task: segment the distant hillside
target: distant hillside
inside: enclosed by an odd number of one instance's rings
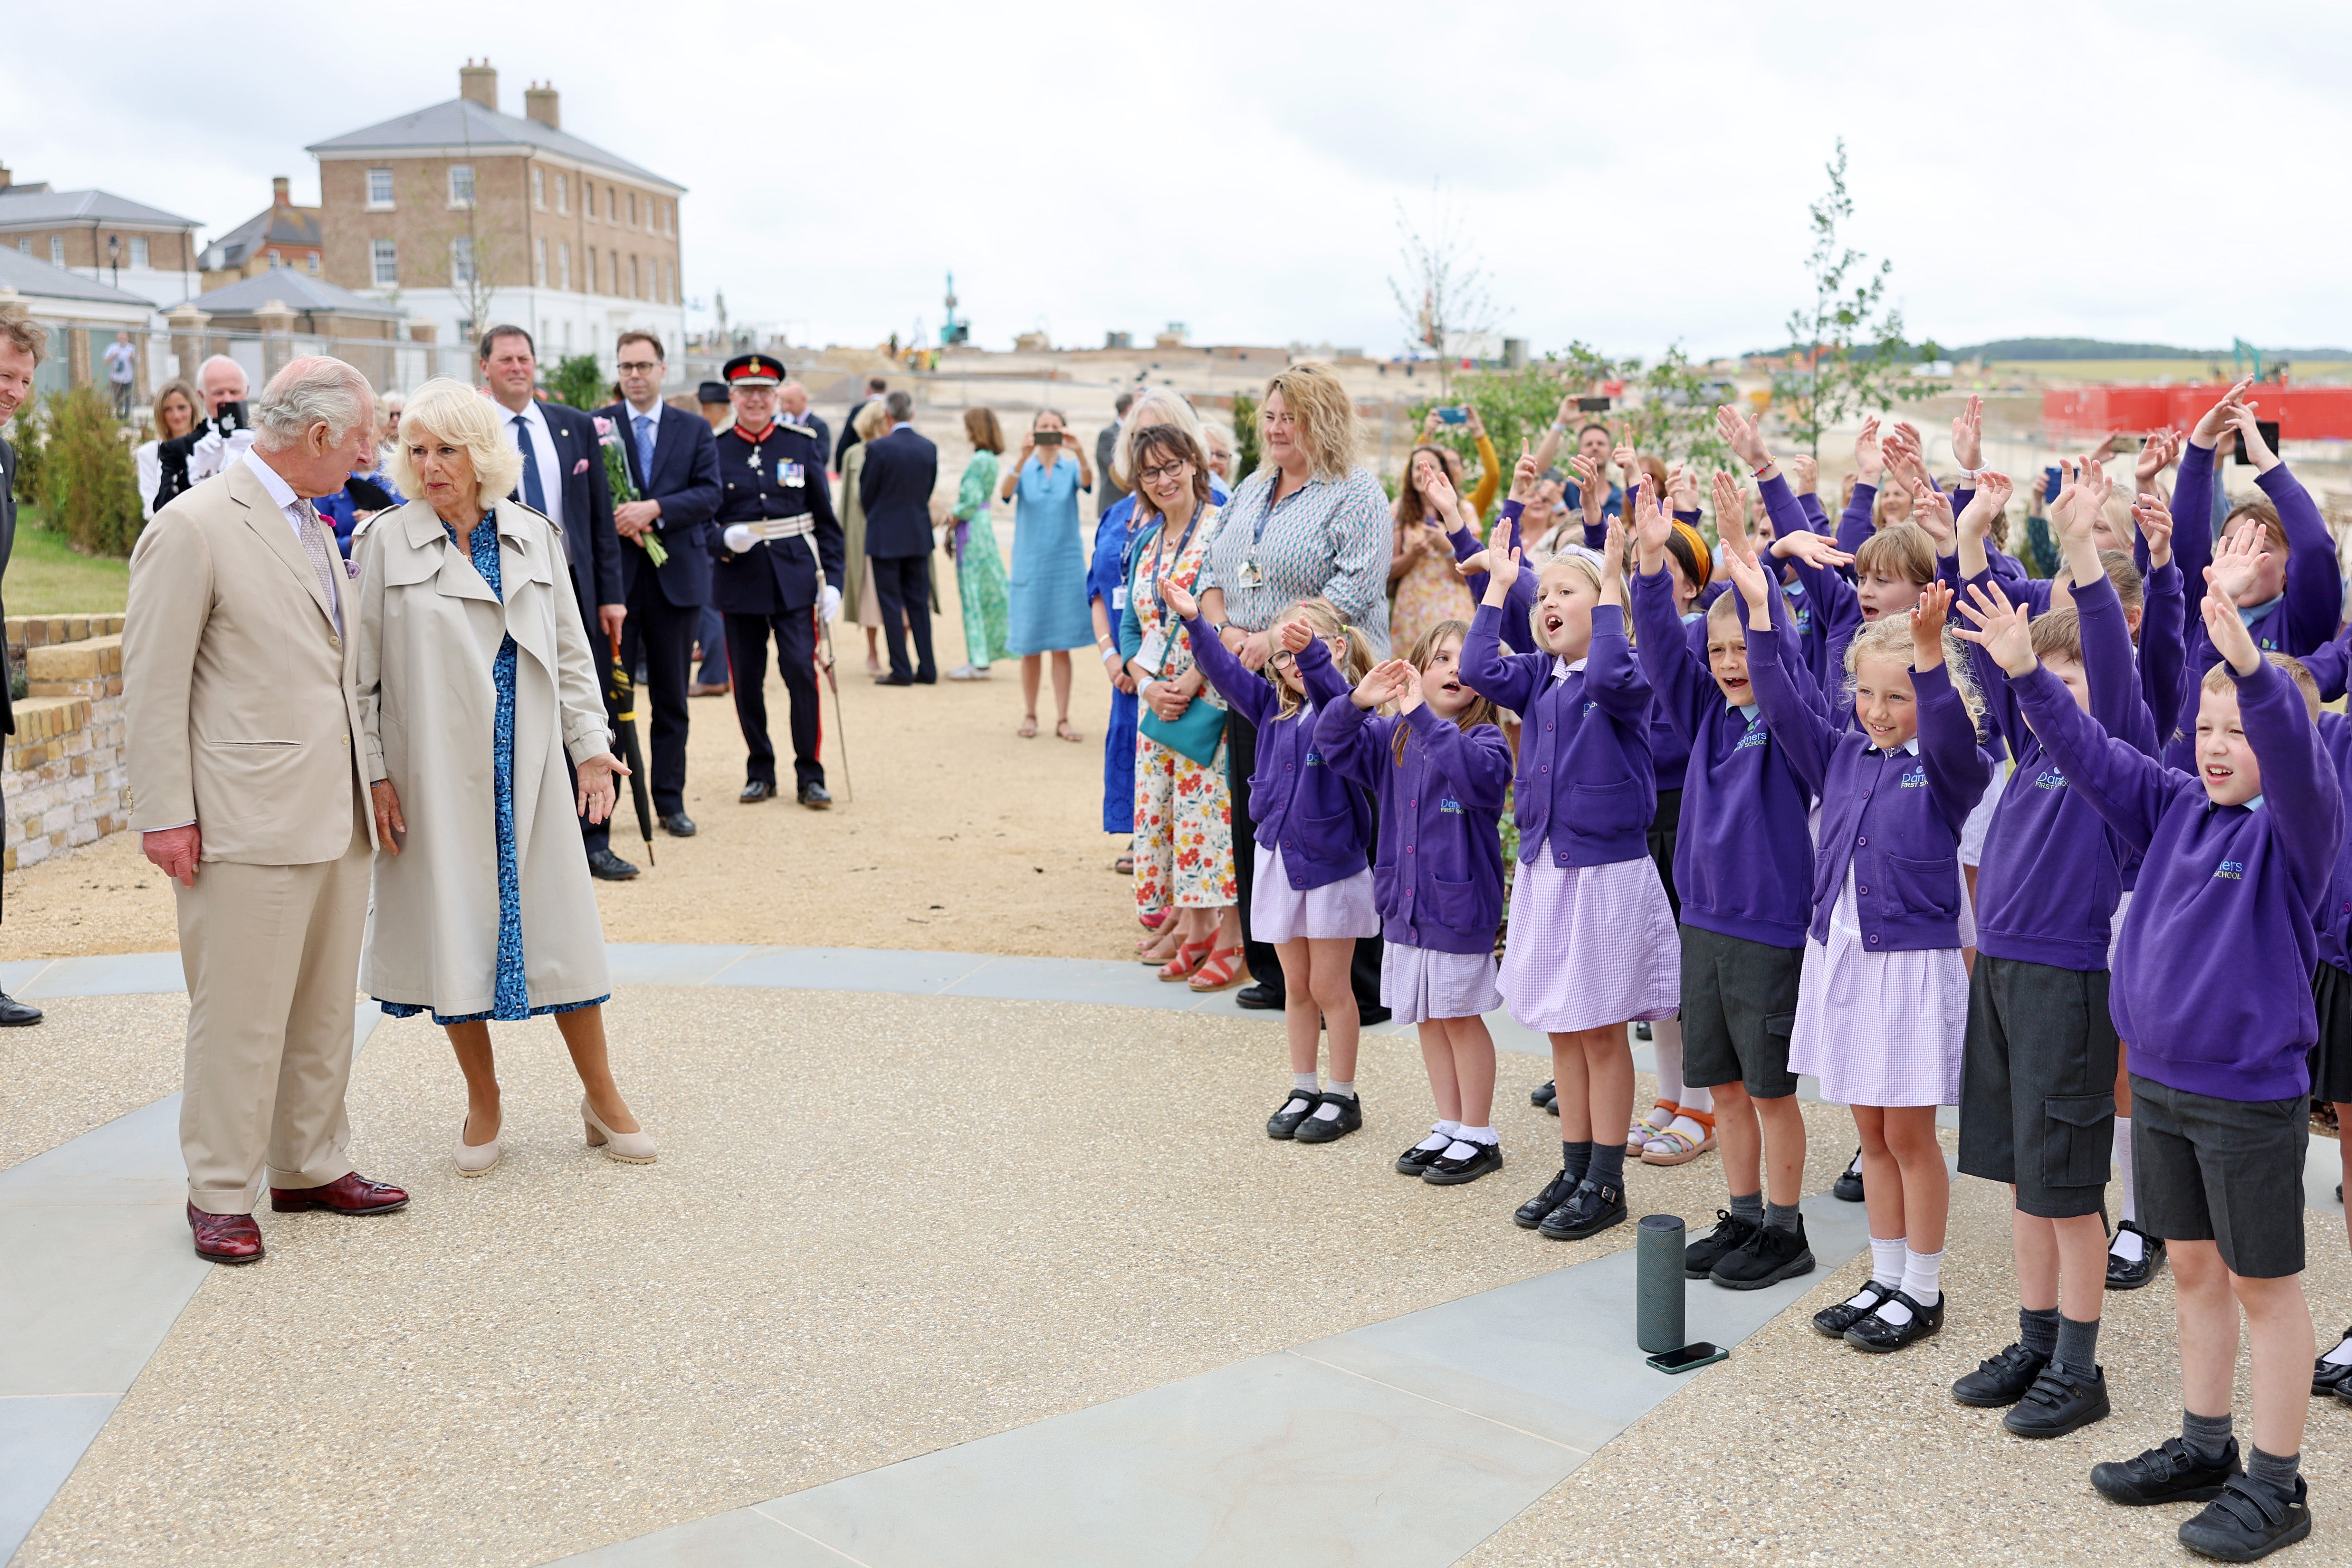
[[[1946,349],[1946,357],[1955,360],[2021,361],[2210,360],[2228,363],[2231,350],[2191,348],[2167,344],[2113,342],[2095,339],[2050,337],[2009,339]],[[2261,351],[2265,361],[2352,361],[2352,351],[2337,348],[2264,348]]]

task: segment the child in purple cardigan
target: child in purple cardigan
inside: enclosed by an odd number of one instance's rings
[[[1317,741],[1328,766],[1376,791],[1380,805],[1373,878],[1384,935],[1381,998],[1397,1021],[1416,1025],[1438,1116],[1429,1135],[1398,1157],[1394,1169],[1433,1184],[1462,1184],[1503,1167],[1492,1115],[1496,1069],[1495,1047],[1482,1015],[1501,1005],[1493,948],[1505,899],[1499,816],[1511,774],[1511,756],[1493,704],[1462,683],[1459,657],[1468,626],[1446,619],[1423,633],[1407,658],[1386,661],[1362,679],[1350,701],[1326,703],[1318,721]],[[1395,717],[1370,717],[1366,710],[1394,703]]]
[[[2037,737],[2107,826],[2143,851],[2143,868],[2117,953],[2111,1003],[2117,1029],[2133,1042],[2136,1169],[2145,1224],[2168,1241],[2175,1279],[2186,1410],[2181,1435],[2127,1461],[2095,1465],[2091,1480],[2110,1500],[2131,1505],[2211,1500],[2179,1530],[2181,1543],[2206,1555],[2249,1562],[2309,1533],[2310,1515],[2299,1464],[2314,1337],[2300,1278],[2304,1268],[2303,1166],[2308,1134],[2309,1053],[2318,1033],[2310,978],[2343,832],[2337,773],[2315,730],[2316,694],[2298,664],[2265,658],[2217,574],[2209,569],[2202,620],[2223,661],[2200,682],[2193,777],[2107,735],[2037,660],[2024,616],[1991,590],[1966,612],[1983,629],[1970,634],[2005,669]],[[2230,1410],[2242,1310],[2252,1325],[2253,1449],[2242,1472]]]
[[[1801,699],[1780,653],[1761,574],[1742,567],[1738,582],[1749,602],[1748,665],[1758,700],[1775,738],[1822,804],[1809,931],[1790,1053],[1790,1070],[1818,1075],[1823,1098],[1850,1105],[1861,1137],[1874,1268],[1858,1295],[1815,1316],[1816,1329],[1865,1352],[1893,1352],[1938,1331],[1946,1315],[1939,1279],[1948,1207],[1948,1175],[1935,1123],[1937,1108],[1957,1102],[1969,982],[1961,956],[1964,889],[1958,856],[1962,827],[1993,771],[1977,741],[1978,699],[1957,642],[1947,648],[1944,625],[1952,593],[1943,583],[1928,584],[1913,612],[1867,626],[1846,648],[1854,728],[1841,729]]]

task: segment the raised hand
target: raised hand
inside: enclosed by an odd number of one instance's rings
[[[1458,521],[1458,497],[1443,465],[1433,462],[1428,465],[1428,471],[1419,487],[1425,507],[1424,521],[1438,528]]]
[[[2143,494],[2153,491],[2157,476],[2178,461],[2182,438],[2177,432],[2166,427],[2150,434],[2137,457],[2135,466],[2135,489]]]
[[[1597,527],[1602,523],[1607,485],[1599,465],[1580,453],[1571,458],[1571,467],[1576,476],[1580,495],[1580,505],[1587,526]]]
[[[1641,555],[1641,569],[1645,575],[1663,569],[1667,539],[1672,531],[1672,520],[1663,513],[1657,503],[1651,479],[1645,476],[1637,492],[1632,514],[1634,540]],[[1612,524],[1610,537],[1616,541],[1621,531],[1617,524]]]
[[[2105,506],[2113,490],[2113,482],[2105,476],[2103,466],[2095,457],[2084,457],[2078,465],[2070,466],[2069,482],[2061,498],[2062,510],[2056,521],[2063,535],[2069,540],[2090,540],[2097,522],[2105,516]]]
[[[2014,488],[2008,476],[1989,470],[1979,470],[1978,482],[1969,505],[1955,521],[1960,539],[1982,541],[1990,535],[1995,521],[2004,511]]]
[[[1533,499],[1539,482],[1541,471],[1524,437],[1522,437],[1522,451],[1515,467],[1508,499],[1524,504]]]
[[[1408,660],[1393,660],[1397,669],[1398,689],[1394,698],[1400,715],[1409,713],[1423,705],[1423,692],[1421,670]]]
[[[1303,651],[1316,637],[1313,629],[1302,616],[1285,622],[1278,629],[1277,645],[1295,656]]]
[[[1964,625],[1952,627],[1957,636],[1979,645],[2013,679],[2029,674],[2039,661],[2032,649],[2027,605],[2021,603],[2012,605],[1998,584],[1971,584],[1968,598],[1958,605],[1961,614],[1976,629]]]
[[[1699,494],[1696,473],[1686,465],[1678,463],[1670,468],[1667,489],[1671,510],[1677,513],[1695,512],[1698,510]]]
[[[2231,593],[2218,564],[2206,568],[2208,588],[2201,608],[2211,646],[2241,678],[2252,675],[2259,668],[2263,658],[2238,611],[2236,595]]]
[[[1766,573],[1751,555],[1727,553],[1726,568],[1737,591],[1740,593],[1750,612],[1749,624],[1754,629],[1769,629],[1772,625],[1769,597],[1774,586]]]
[[[1964,411],[1952,420],[1952,438],[1955,459],[1962,468],[1972,471],[1979,469],[1983,464],[1981,437],[1983,416],[1982,400],[1979,395],[1971,393]]]
[[[2139,495],[2131,509],[2134,521],[2147,545],[2151,568],[2160,568],[2172,561],[2171,540],[2174,525],[2168,508],[2161,496],[2151,489]]]
[[[1198,614],[1199,608],[1197,598],[1181,584],[1163,576],[1158,580],[1158,592],[1160,602],[1170,616],[1177,619],[1189,621]]]
[[[1613,519],[1609,521],[1602,552],[1601,572],[1602,600],[1611,603],[1622,602],[1622,579],[1627,542],[1622,519]],[[1645,475],[1640,488],[1641,500],[1636,506],[1646,504],[1654,514],[1658,507],[1651,479]]]
[[[1716,425],[1718,435],[1751,470],[1763,468],[1772,461],[1769,449],[1753,420],[1733,405],[1718,405],[1716,413]]]
[[[2247,458],[2257,468],[2258,472],[2266,472],[2278,466],[2280,461],[2262,435],[2256,415],[2257,405],[2250,403],[2238,405],[2231,414],[2231,422]]]
[[[1755,553],[1749,532],[1749,518],[1747,493],[1738,476],[1725,470],[1717,470],[1712,479],[1712,496],[1718,536],[1727,555],[1745,555],[1752,560]]]
[[[1948,496],[1927,484],[1912,484],[1906,479],[1913,497],[1912,521],[1921,526],[1935,540],[1938,554],[1950,554],[1957,542],[1957,530]]]
[[[1632,489],[1640,471],[1637,450],[1630,444],[1620,444],[1612,450],[1612,462],[1622,476],[1622,482],[1628,489]]]
[[[2231,529],[2221,541],[2208,572],[2209,585],[2218,580],[2233,605],[2243,600],[2252,585],[2260,564],[2266,555],[2266,538],[2258,520],[2250,514]]]
[[[1880,423],[1876,416],[1868,416],[1855,443],[1855,462],[1857,483],[1877,487],[1885,468],[1884,448],[1880,435]]]
[[[1796,559],[1817,568],[1841,567],[1852,564],[1854,558],[1852,553],[1839,549],[1832,539],[1808,530],[1776,536],[1769,552],[1777,559]]]
[[[2197,445],[2210,448],[2216,445],[2224,432],[2232,426],[2235,409],[2242,405],[2245,395],[2253,384],[2250,377],[2239,381],[2230,387],[2221,399],[2201,416],[2192,429],[2189,439]]]
[[[1907,424],[1898,424],[1895,431],[1884,438],[1883,444],[1887,466],[1916,497],[1922,489],[1934,489],[1927,469],[1924,451],[1918,441],[1916,431]]]
[[[1391,658],[1372,668],[1355,687],[1350,699],[1358,709],[1370,710],[1394,700],[1402,692],[1402,683],[1397,668],[1405,661]]]
[[[1491,549],[1484,552],[1484,569],[1488,573],[1488,584],[1481,605],[1497,607],[1504,605],[1522,570],[1524,552],[1516,545],[1502,551]]]
[[[1921,671],[1940,667],[1944,661],[1943,631],[1954,596],[1948,584],[1939,580],[1927,584],[1910,616],[1914,651],[1913,668]]]
[[[1792,493],[1802,495],[1817,493],[1819,466],[1816,459],[1809,456],[1797,456],[1791,458],[1784,466],[1788,472]]]

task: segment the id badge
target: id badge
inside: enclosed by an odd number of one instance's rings
[[[1128,586],[1123,583],[1113,588],[1110,609],[1114,614],[1125,612],[1128,602]]]
[[[1155,629],[1144,637],[1136,658],[1142,667],[1156,673],[1163,667],[1168,649],[1169,638],[1165,629]]]
[[[1254,555],[1246,557],[1239,575],[1241,585],[1246,588],[1255,588],[1262,585],[1263,578]]]
[[[778,483],[788,488],[803,488],[804,484],[804,473],[803,465],[796,461],[780,459],[778,466]]]

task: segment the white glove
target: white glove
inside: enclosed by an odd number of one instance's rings
[[[740,522],[726,527],[722,531],[722,542],[730,552],[740,555],[747,552],[756,541],[756,537],[751,525]]]
[[[819,604],[819,621],[827,625],[836,619],[843,604],[843,598],[840,589],[828,584],[822,590]]]

